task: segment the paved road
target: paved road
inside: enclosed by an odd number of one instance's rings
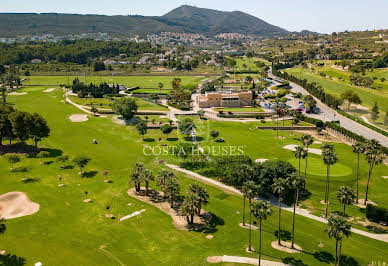
[[[184,173],[190,177],[220,188],[226,191],[242,196],[242,192],[233,187],[224,184],[220,182],[185,169],[175,165],[166,164],[166,166],[176,171]],[[388,234],[374,234],[364,231],[352,228],[352,232],[370,238],[388,243]],[[325,218],[314,215],[309,213],[308,210],[300,208],[296,208],[296,213],[307,218],[326,224],[328,222]],[[288,206],[282,203],[281,208],[284,210],[291,212],[293,212],[293,207]],[[278,206],[278,200],[274,197],[269,199],[270,203],[274,206]],[[268,201],[268,199],[259,199],[263,200]]]
[[[317,105],[321,110],[321,114],[307,114],[307,116],[323,120],[324,121],[340,121],[340,125],[345,128],[351,131],[368,139],[375,139],[379,141],[382,146],[388,147],[388,137],[385,136],[356,122],[340,114],[331,108],[324,104],[318,99],[314,97],[317,101]],[[309,93],[302,87],[294,83],[290,82],[290,84],[292,87],[292,91],[301,93],[304,95],[309,95]],[[270,71],[268,77],[275,78]]]

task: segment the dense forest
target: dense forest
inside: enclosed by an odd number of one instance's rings
[[[0,44],[0,65],[8,65],[26,63],[30,62],[33,59],[40,59],[45,62],[51,61],[55,61],[63,63],[69,62],[81,64],[85,64],[90,60],[101,56],[108,57],[117,56],[121,54],[126,54],[127,57],[132,57],[140,55],[144,53],[157,53],[162,52],[160,48],[151,46],[149,43],[138,43],[126,41],[116,42],[109,42],[89,40],[81,40],[79,41],[63,41],[59,43],[41,43],[19,44]]]

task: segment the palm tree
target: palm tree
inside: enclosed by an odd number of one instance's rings
[[[355,195],[354,190],[347,186],[342,186],[338,189],[337,194],[337,198],[343,205],[343,216],[345,216],[345,211],[346,205],[349,205],[353,203],[356,196]]]
[[[351,234],[351,227],[350,225],[345,218],[333,215],[328,219],[328,228],[327,230],[329,238],[335,238],[336,242],[336,252],[335,265],[340,265],[340,260],[342,245],[342,239],[345,237],[349,237]],[[339,248],[338,244],[340,244]]]
[[[385,154],[382,152],[381,145],[375,140],[371,140],[366,142],[365,151],[367,161],[369,165],[368,179],[367,182],[364,204],[365,206],[367,203],[367,201],[369,186],[371,176],[374,166],[381,164],[385,158]]]
[[[184,216],[186,216],[189,223],[189,224],[193,224],[194,220],[194,216],[196,213],[198,209],[199,201],[198,197],[195,195],[190,194],[186,196],[185,197],[185,198],[180,209],[181,214]],[[190,221],[188,218],[190,215]]]
[[[197,196],[199,200],[198,213],[199,216],[201,213],[201,211],[202,205],[206,205],[208,203],[209,195],[207,192],[206,188],[202,187],[199,183],[193,183],[195,184],[190,184],[186,192],[188,194],[192,194]]]
[[[275,180],[274,178],[274,182],[272,185],[273,193],[279,194],[278,195],[278,206],[279,210],[278,227],[278,245],[281,245],[280,239],[281,235],[281,203],[283,196],[288,188],[287,179],[283,178],[276,178]]]
[[[325,210],[325,216],[327,219],[328,210],[330,187],[330,166],[335,164],[338,160],[338,158],[334,148],[334,145],[330,144],[324,144],[322,147],[322,152],[323,162],[326,164],[327,168],[327,176],[325,192],[325,197],[324,201],[326,205]]]
[[[254,199],[257,195],[258,197],[258,188],[253,181],[248,181],[244,183],[243,188],[244,194],[247,199],[248,197],[249,215],[249,245],[248,250],[251,251],[251,224],[252,226],[251,219],[251,205],[252,199]]]
[[[355,153],[357,153],[357,176],[356,193],[356,203],[358,203],[359,197],[359,168],[360,158],[360,154],[365,152],[365,144],[362,142],[359,141],[352,145],[353,151]]]
[[[260,201],[254,202],[252,203],[252,207],[251,212],[255,218],[259,221],[259,266],[260,266],[261,262],[261,239],[262,225],[262,221],[267,219],[272,213],[271,205],[270,202],[266,202],[262,201],[258,200]]]
[[[145,182],[146,191],[146,195],[148,196],[149,186],[149,181],[154,180],[154,177],[152,171],[148,169],[145,169],[143,173],[143,178],[142,178]]]
[[[299,194],[299,190],[303,188],[304,187],[305,179],[299,175],[292,175],[288,178],[289,186],[290,188],[294,190],[295,190],[295,200],[293,210],[293,218],[292,233],[292,237],[291,248],[294,249],[295,231],[295,226],[296,208],[297,204],[298,206]]]
[[[298,171],[300,177],[301,175],[301,159],[302,159],[306,158],[307,154],[307,152],[302,146],[298,146],[295,148],[294,155],[297,160],[298,158],[299,164],[299,166]]]
[[[164,192],[164,196],[169,200],[171,208],[173,207],[173,204],[179,195],[180,191],[180,186],[177,179],[176,178],[172,178],[167,182],[166,187]]]
[[[136,192],[140,192],[140,187],[142,180],[144,171],[145,171],[144,165],[140,162],[136,162],[135,166],[133,167],[132,172],[130,178],[130,183],[133,183],[135,186]]]
[[[305,164],[305,179],[307,179],[307,172],[308,156],[308,150],[309,146],[313,144],[314,140],[312,136],[307,134],[304,134],[301,138],[301,140],[302,144],[306,147],[306,151]]]
[[[176,178],[174,173],[168,170],[164,169],[157,174],[156,178],[157,186],[161,187],[162,191],[165,191],[167,185],[170,179],[172,179]]]
[[[164,85],[164,84],[160,82],[159,81],[158,86],[160,90],[160,94],[161,92],[161,91]]]

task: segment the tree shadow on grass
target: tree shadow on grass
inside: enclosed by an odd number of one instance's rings
[[[19,257],[15,255],[8,254],[6,255],[0,255],[0,264],[3,265],[17,266],[21,266],[26,264],[26,259],[22,257]]]
[[[63,154],[62,150],[57,149],[45,148],[41,148],[43,149],[39,149],[39,151],[44,151],[49,153],[49,156],[50,158],[57,157],[61,156]]]
[[[302,260],[293,258],[291,257],[287,257],[282,259],[282,262],[287,265],[300,266],[307,266],[307,264],[305,264]]]
[[[82,178],[92,178],[96,176],[98,172],[99,171],[93,171],[95,170],[91,171],[83,172],[81,175]]]
[[[202,214],[200,218],[203,223],[204,224],[192,224],[187,227],[191,230],[208,234],[209,233],[214,233],[218,231],[217,226],[223,226],[224,224],[224,220],[220,217],[212,213],[209,212]]]
[[[352,257],[344,255],[341,255],[340,258],[340,265],[343,266],[360,266],[360,264]]]
[[[316,252],[312,255],[319,261],[322,262],[329,264],[334,262],[335,260],[334,256],[330,253],[325,251],[321,251],[320,252]]]
[[[45,165],[50,165],[55,161],[46,161],[42,163]]]
[[[60,167],[61,170],[69,170],[74,169],[74,166],[72,165],[68,165]]]
[[[34,183],[40,181],[40,178],[25,178],[21,181],[26,184],[29,183]]]
[[[4,219],[0,219],[0,234],[4,234],[7,228],[5,222],[5,220]]]
[[[147,142],[155,142],[155,139],[153,138],[146,138],[142,141]]]
[[[178,141],[178,138],[167,138],[167,141],[173,142],[174,141]]]
[[[0,155],[6,154],[8,153],[25,154],[32,155],[36,154],[36,149],[33,145],[29,145],[25,143],[23,143],[19,142],[21,143],[9,144],[4,144],[1,146],[0,147]]]
[[[20,166],[22,167],[16,167],[10,171],[17,173],[25,173],[29,171],[30,169],[31,168],[24,166]]]
[[[291,232],[284,230],[280,230],[280,239],[283,241],[288,241],[292,239],[292,235]],[[277,229],[274,233],[275,236],[278,237],[278,231]]]

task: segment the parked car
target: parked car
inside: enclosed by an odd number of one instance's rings
[[[308,108],[304,111],[308,114],[312,113],[311,109],[309,108]]]

